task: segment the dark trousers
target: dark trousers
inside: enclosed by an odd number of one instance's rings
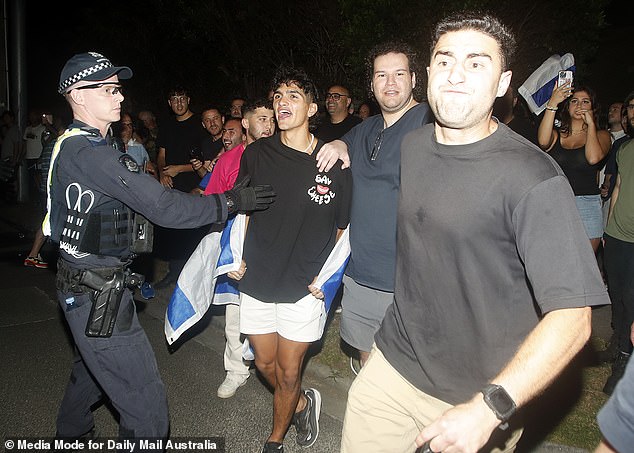
[[[131,292],[126,289],[123,295],[115,328],[110,338],[94,338],[85,336],[85,329],[91,306],[91,302],[88,294],[75,295],[58,291],[58,299],[74,338],[77,354],[74,360],[71,375],[58,413],[56,434],[60,437],[78,437],[93,428],[94,424],[91,406],[106,396],[120,414],[120,438],[156,437],[166,438],[168,434],[169,419],[166,392],[159,373],[154,353],[147,337],[138,320]]]
[[[631,353],[633,348],[630,338],[630,329],[634,319],[634,243],[627,242],[617,239],[606,234],[605,239],[604,263],[608,282],[608,290],[612,305],[612,323],[618,342],[618,349],[623,352]]]

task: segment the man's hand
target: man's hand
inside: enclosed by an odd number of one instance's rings
[[[168,165],[163,168],[162,174],[173,178],[173,177],[177,176],[180,172],[177,165]]]
[[[317,277],[316,275],[312,282],[308,287],[308,288],[311,293],[315,298],[323,300],[325,296],[324,295],[320,288],[314,286],[316,279],[317,281]]]
[[[329,171],[340,158],[343,162],[342,169],[350,167],[350,160],[346,143],[340,140],[335,140],[324,145],[319,151],[316,156],[317,162],[317,166],[320,172]]]
[[[228,272],[227,275],[230,278],[237,281],[241,280],[247,270],[246,263],[243,259],[242,261],[239,269],[235,271]]]
[[[471,401],[456,406],[448,410],[432,423],[424,428],[415,440],[417,446],[421,446],[430,440],[429,446],[433,452],[442,452],[446,451],[466,453],[477,453],[480,448],[486,444],[495,428],[500,425],[500,421],[484,401],[483,395],[479,393]]]
[[[164,172],[160,172],[160,183],[165,187],[169,188],[173,188],[173,186],[172,177],[168,176]]]
[[[232,189],[224,193],[227,199],[229,214],[237,212],[244,212],[258,210],[266,210],[273,201],[276,195],[271,185],[257,185],[252,187],[248,187],[250,180],[250,176],[246,176],[234,185]]]
[[[197,159],[191,159],[190,162],[194,171],[198,171],[203,166],[203,162]]]

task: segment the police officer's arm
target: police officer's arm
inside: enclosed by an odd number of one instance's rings
[[[65,160],[68,170],[77,176],[77,181],[87,188],[91,187],[121,201],[130,207],[133,211],[141,213],[153,223],[170,228],[193,228],[213,223],[224,222],[230,213],[265,209],[274,201],[275,194],[270,186],[262,185],[248,187],[248,180],[242,181],[231,190],[225,193],[202,197],[165,188],[149,175],[138,171],[131,171],[129,161],[135,162],[128,155],[124,155],[107,146],[94,148],[89,146],[80,150],[77,155]]]

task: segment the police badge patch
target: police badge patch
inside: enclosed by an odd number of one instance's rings
[[[119,161],[128,171],[137,173],[141,171],[138,164],[137,163],[130,155],[126,154],[122,154],[119,159]]]

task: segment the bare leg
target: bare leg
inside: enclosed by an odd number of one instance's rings
[[[277,376],[277,384],[274,396],[274,412],[273,429],[269,441],[282,442],[290,424],[293,414],[302,410],[306,405],[306,398],[300,398],[301,388],[301,371],[304,358],[310,343],[299,342],[291,341],[278,335],[278,348],[276,372]]]
[[[260,335],[249,335],[249,341],[255,352],[255,363],[257,368],[274,390],[273,428],[268,441],[283,443],[284,437],[289,427],[293,413],[304,408],[306,404],[305,398],[300,400],[301,382],[301,371],[303,360],[310,343],[305,343],[288,340],[275,333]]]
[[[34,240],[31,251],[30,251],[28,256],[31,257],[37,257],[40,252],[40,251],[46,240],[46,236],[44,236],[43,232],[41,227],[36,231]]]

